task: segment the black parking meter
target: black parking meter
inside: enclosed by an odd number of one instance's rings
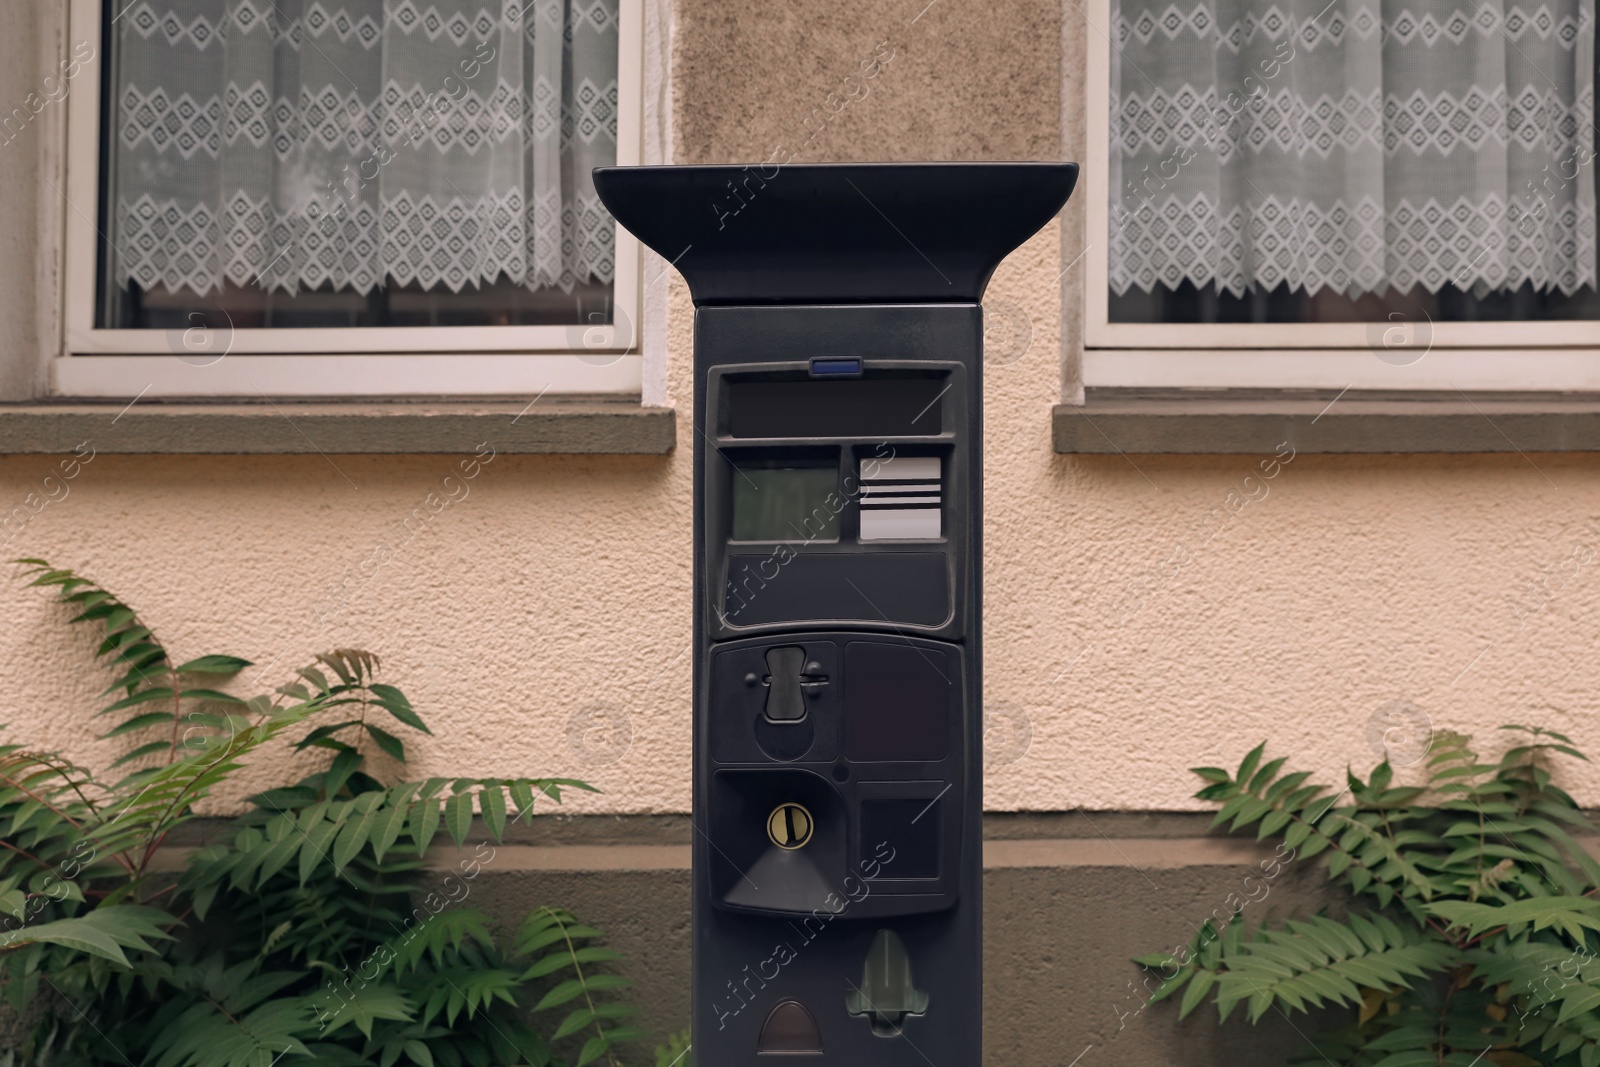
[[[595,186],[616,220],[682,271],[695,302],[694,506],[693,1057],[707,1067],[770,1063],[773,1055],[810,1054],[853,1067],[977,1067],[981,1058],[981,780],[980,621],[982,292],[998,262],[1059,212],[1077,177],[1073,163],[608,168],[595,171]]]

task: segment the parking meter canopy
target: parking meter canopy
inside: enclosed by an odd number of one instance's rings
[[[597,192],[616,220],[685,275],[695,305],[978,302],[998,262],[1053,218],[1071,194],[1079,170],[1076,163],[817,164],[600,168],[593,173]]]

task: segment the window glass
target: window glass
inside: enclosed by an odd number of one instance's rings
[[[1174,5],[1165,0],[1113,0],[1109,247],[1110,319],[1114,322],[1356,322],[1425,316],[1435,321],[1600,319],[1596,264],[1595,21],[1592,0],[1510,0],[1502,6],[1455,0],[1210,0]]]
[[[234,327],[303,327],[603,324],[612,322],[614,225],[594,194],[589,171],[616,160],[618,89],[618,0],[538,0],[525,6],[465,0],[166,0],[107,0],[104,21],[109,70],[103,101],[98,327],[171,329],[217,318]]]

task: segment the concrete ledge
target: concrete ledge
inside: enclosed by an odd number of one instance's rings
[[[1014,868],[1126,868],[1158,870],[1178,870],[1192,867],[1251,866],[1273,855],[1271,847],[1245,839],[1205,838],[1175,839],[1095,839],[989,840],[983,844],[983,866],[987,871]],[[688,871],[691,865],[690,845],[615,844],[611,845],[562,845],[550,846],[502,845],[494,848],[493,868],[503,871],[547,872]],[[440,869],[454,869],[477,853],[447,845],[429,849],[428,865]]]
[[[1055,405],[1052,418],[1054,451],[1072,454],[1271,454],[1284,441],[1301,453],[1411,453],[1600,452],[1600,396],[1552,396],[1379,396],[1333,393],[1253,397],[1192,393],[1160,396],[1091,393],[1085,405]]]
[[[570,845],[548,846],[508,845],[494,846],[492,865],[496,870],[533,872],[570,871],[598,872],[690,870],[691,866],[690,845],[624,845]],[[458,870],[462,861],[478,857],[476,849],[457,848],[448,843],[443,847],[430,847],[426,859],[431,868]]]
[[[1156,856],[1149,864],[1162,865],[1159,856],[1170,847],[1164,842],[1201,840],[1228,847],[1241,844],[1259,848],[1249,836],[1233,837],[1212,829],[1212,812],[985,812],[982,831],[987,848],[1011,843],[1092,841],[1101,844],[1113,839],[1129,855]],[[657,851],[637,853],[640,857],[654,857],[642,869],[656,869],[661,856],[682,856],[665,866],[687,868],[689,849],[696,832],[687,814],[571,814],[553,808],[538,812],[531,821],[507,823],[502,848],[528,846],[554,858],[561,848],[585,849],[609,846],[647,846],[652,849],[682,848],[680,852]],[[225,838],[232,823],[225,819],[202,817],[180,825],[166,840],[168,846],[199,847]],[[484,840],[489,836],[481,818],[475,818],[466,839],[472,842]],[[1584,809],[1583,815],[1600,823],[1600,811]],[[1000,851],[996,856],[1029,855]],[[448,838],[441,838],[439,847],[448,848]],[[581,857],[589,853],[576,851],[568,855]],[[1152,842],[1149,846],[1129,842]],[[1138,852],[1148,846],[1153,852]]]
[[[984,842],[983,863],[985,871],[1017,868],[1131,868],[1139,870],[1176,870],[1193,867],[1250,867],[1273,855],[1272,847],[1247,839],[1205,838],[1177,839],[1094,839],[989,840]]]
[[[1076,810],[1068,812],[985,812],[982,831],[986,840],[1109,838],[1160,839],[1218,837],[1212,832],[1213,812],[1133,812]],[[553,805],[539,809],[531,820],[506,824],[504,842],[510,846],[690,845],[696,834],[688,814],[577,814]],[[227,835],[231,823],[224,818],[200,817],[178,826],[167,839],[168,845],[201,846]],[[474,841],[486,839],[487,831],[480,818],[475,818],[467,839]]]
[[[467,453],[486,440],[500,453],[665,454],[674,449],[676,412],[668,408],[647,408],[632,400],[490,403],[259,403],[223,404],[150,402],[0,404],[0,454],[67,453],[86,440],[99,453],[128,454]]]

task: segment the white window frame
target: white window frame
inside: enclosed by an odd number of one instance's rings
[[[1458,323],[1160,324],[1113,323],[1109,318],[1109,191],[1112,0],[1087,0],[1081,9],[1088,23],[1086,84],[1087,140],[1082,194],[1086,201],[1084,320],[1082,388],[1326,389],[1540,391],[1600,391],[1600,321]]]
[[[49,362],[49,387],[52,395],[85,399],[141,396],[259,399],[259,395],[302,397],[556,395],[638,395],[641,390],[641,245],[619,226],[616,232],[614,297],[617,325],[581,327],[561,326],[408,327],[289,329],[242,328],[231,332],[225,356],[212,361],[216,340],[203,356],[182,355],[180,331],[95,328],[97,257],[104,240],[97,228],[102,6],[99,0],[69,0],[67,41],[94,41],[97,57],[82,68],[67,99],[62,316],[61,347]],[[619,0],[618,165],[638,165],[643,142],[644,0]]]

